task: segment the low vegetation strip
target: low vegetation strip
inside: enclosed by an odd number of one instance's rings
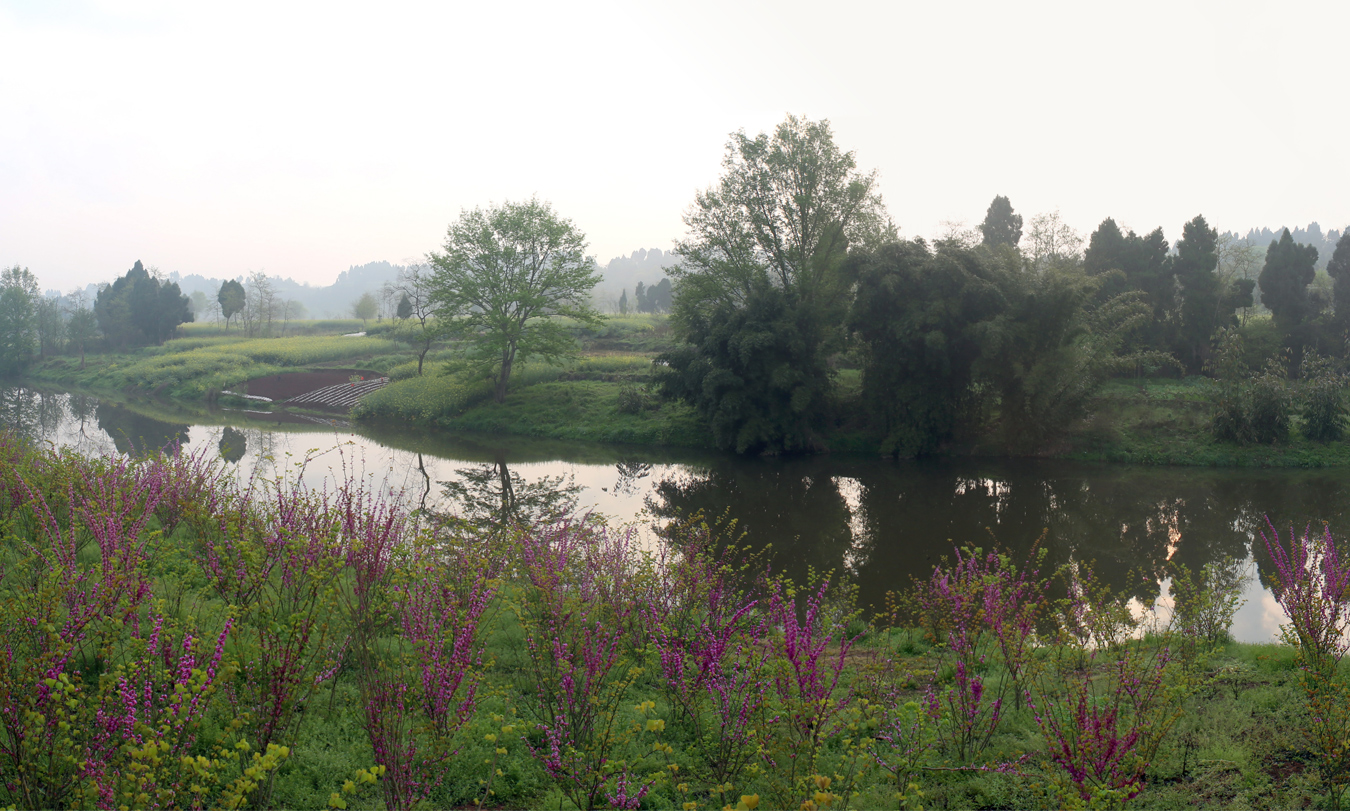
[[[655,551],[629,531],[559,513],[415,514],[358,476],[334,489],[309,490],[300,478],[237,484],[204,457],[93,458],[30,446],[0,434],[0,636],[0,775],[0,804],[29,808],[175,807],[180,808],[808,808],[1181,808],[1339,807],[1350,779],[1342,745],[1350,725],[1350,685],[1342,667],[1350,616],[1346,569],[1329,537],[1267,535],[1286,626],[1286,645],[1243,646],[1225,639],[1243,582],[1240,566],[1173,571],[1174,618],[1148,629],[1083,566],[1060,570],[978,549],[960,549],[878,615],[865,616],[837,575],[792,584],[734,547],[735,527],[690,518],[664,526]]]
[[[401,350],[398,342],[375,338],[348,338],[337,336],[304,337],[226,341],[184,350],[150,355],[104,356],[84,370],[76,370],[67,365],[45,367],[38,371],[38,377],[59,380],[96,388],[123,389],[128,387],[190,399],[204,398],[252,379],[279,374],[287,368],[336,361],[347,361]]]

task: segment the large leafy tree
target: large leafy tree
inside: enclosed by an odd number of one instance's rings
[[[1009,199],[1004,196],[996,196],[988,208],[985,219],[978,228],[983,237],[982,243],[991,247],[1002,246],[1017,246],[1022,236],[1023,216],[1015,213]]]
[[[365,292],[356,300],[352,303],[350,311],[353,316],[363,321],[363,328],[368,320],[376,317],[379,308],[379,304],[375,297],[369,292]]]
[[[225,318],[227,330],[231,318],[244,311],[247,301],[245,287],[237,280],[226,280],[222,284],[216,296],[221,308],[221,314]]]
[[[1299,347],[1306,343],[1308,322],[1314,314],[1314,306],[1307,287],[1314,279],[1318,251],[1314,246],[1297,244],[1286,228],[1278,241],[1272,241],[1267,251],[1265,263],[1258,278],[1263,304],[1270,309],[1276,325],[1291,343]]]
[[[0,374],[19,372],[28,361],[35,343],[35,305],[39,297],[38,280],[29,270],[17,266],[0,269]]]
[[[179,324],[194,321],[189,298],[182,294],[177,283],[162,283],[148,272],[138,259],[131,270],[108,286],[99,291],[95,301],[94,311],[103,334],[112,346],[119,349],[149,343],[159,344],[170,337]]]
[[[933,452],[955,436],[963,418],[969,417],[974,405],[973,370],[982,353],[988,322],[1007,308],[999,264],[986,253],[943,243],[934,255],[923,241],[891,243],[872,252],[857,252],[849,258],[858,278],[858,288],[848,325],[863,342],[864,352],[863,396],[883,435],[881,452],[907,456]]]
[[[555,360],[575,353],[575,340],[556,317],[568,317],[590,324],[599,323],[599,314],[588,304],[589,293],[600,278],[592,258],[585,254],[585,236],[571,221],[558,216],[548,204],[533,199],[522,203],[510,203],[466,211],[449,227],[443,252],[428,255],[433,269],[433,299],[447,321],[447,332],[463,341],[469,351],[468,360],[495,379],[494,401],[504,402],[513,365],[520,355]]]
[[[682,262],[669,270],[675,281],[673,324],[686,346],[663,357],[659,377],[664,393],[690,401],[716,426],[719,443],[742,452],[806,450],[818,446],[832,385],[826,357],[841,345],[851,285],[842,268],[849,245],[878,245],[895,234],[875,190],[875,174],[858,172],[854,155],[837,149],[828,124],[790,116],[770,135],[733,134],[728,142],[719,184],[698,193],[684,218],[689,234],[675,246]],[[789,331],[777,337],[765,331],[770,324]],[[728,330],[747,330],[747,339],[739,339]],[[786,408],[759,411],[772,401]]]

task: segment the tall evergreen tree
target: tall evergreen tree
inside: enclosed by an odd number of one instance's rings
[[[1333,296],[1335,321],[1340,332],[1350,331],[1350,228],[1346,228],[1336,244],[1335,249],[1326,269],[1333,282]]]
[[[983,244],[990,246],[1016,246],[1020,241],[1022,235],[1023,217],[1014,213],[1009,198],[1000,195],[995,197],[988,208],[985,219],[979,227],[983,237]]]
[[[1223,299],[1220,282],[1215,272],[1219,261],[1217,231],[1209,226],[1202,216],[1198,216],[1184,225],[1182,238],[1176,243],[1176,256],[1173,262],[1174,274],[1180,286],[1181,299],[1177,337],[1176,355],[1193,375],[1201,372],[1214,332],[1218,327],[1231,321],[1231,310],[1226,314],[1221,312]]]
[[[1263,304],[1269,308],[1277,326],[1293,347],[1300,347],[1307,342],[1307,325],[1314,311],[1307,287],[1315,279],[1315,266],[1318,256],[1317,248],[1296,243],[1286,228],[1279,239],[1271,243],[1268,249],[1265,264],[1258,278]]]

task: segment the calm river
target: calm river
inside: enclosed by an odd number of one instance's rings
[[[242,411],[193,409],[176,404],[0,385],[0,424],[33,439],[100,455],[179,444],[185,449],[219,455],[238,475],[294,476],[299,470],[310,483],[352,474],[400,492],[414,504],[461,512],[498,501],[505,486],[523,501],[573,485],[577,505],[635,525],[651,540],[652,523],[697,510],[736,518],[747,545],[770,548],[772,567],[801,577],[808,569],[844,571],[858,585],[863,603],[881,607],[887,590],[903,588],[960,543],[999,544],[1023,554],[1044,534],[1051,561],[1091,562],[1100,576],[1143,601],[1167,596],[1166,564],[1171,558],[1197,570],[1208,562],[1245,563],[1252,577],[1232,632],[1241,641],[1272,641],[1284,617],[1269,591],[1270,569],[1260,534],[1267,516],[1281,529],[1326,523],[1339,538],[1350,536],[1350,471],[1227,470],[1094,465],[1042,460],[966,459],[919,462],[836,456],[789,460],[747,459],[712,452],[462,435],[292,418],[292,423]]]

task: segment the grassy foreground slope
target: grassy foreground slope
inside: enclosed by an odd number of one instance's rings
[[[0,804],[29,808],[807,808],[1307,808],[1339,805],[1348,778],[1320,721],[1350,719],[1344,702],[1310,713],[1305,698],[1312,678],[1343,687],[1346,669],[1308,670],[1306,654],[1287,646],[1224,643],[1228,614],[1203,609],[1154,634],[1133,638],[1114,598],[1091,587],[1076,603],[1053,600],[1053,578],[994,554],[941,563],[933,578],[910,592],[912,616],[862,614],[842,581],[789,584],[722,546],[730,530],[692,520],[668,528],[655,556],[639,539],[602,523],[417,519],[355,481],[323,494],[286,481],[239,486],[202,458],[156,457],[135,462],[35,449],[0,434],[0,664]],[[1201,606],[1225,605],[1223,594],[1202,592]]]

